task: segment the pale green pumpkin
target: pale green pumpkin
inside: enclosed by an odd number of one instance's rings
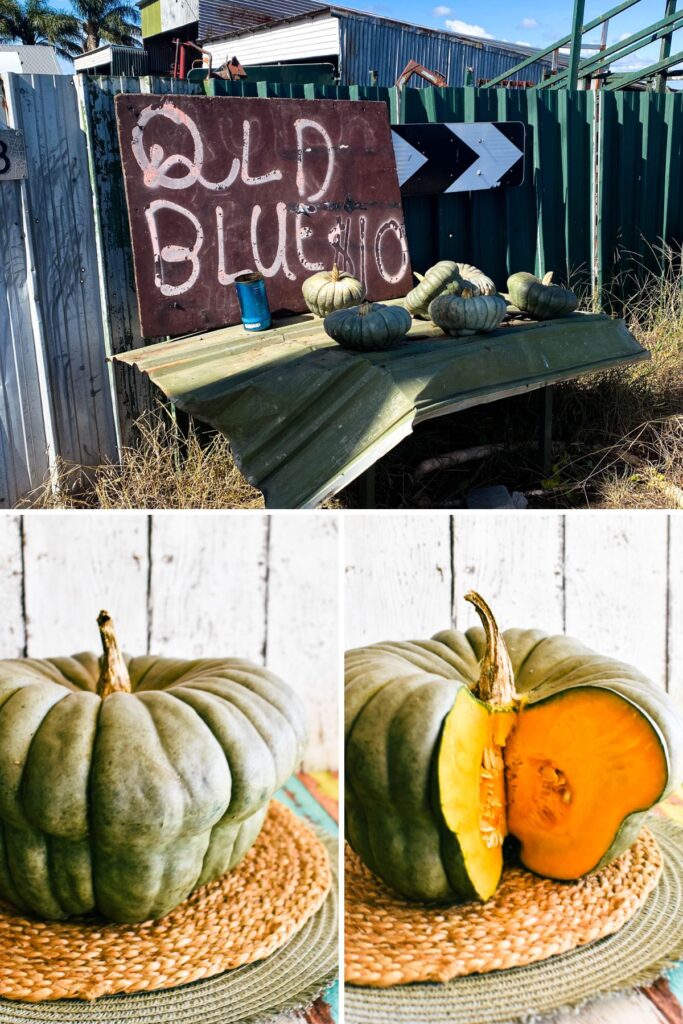
[[[366,291],[362,283],[347,273],[340,271],[335,263],[330,272],[324,271],[315,274],[305,280],[302,287],[303,298],[309,310],[317,316],[324,317],[333,311],[351,307],[360,303],[365,299]]]
[[[17,908],[52,920],[96,912],[117,922],[135,922],[164,916],[196,888],[215,879],[238,864],[259,834],[271,796],[300,763],[306,737],[305,712],[297,695],[271,672],[235,658],[183,660],[146,656],[131,658],[121,655],[107,613],[99,618],[105,652],[102,661],[89,652],[68,657],[0,661],[0,897]]]

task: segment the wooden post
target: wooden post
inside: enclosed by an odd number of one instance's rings
[[[583,22],[585,6],[585,0],[575,0],[571,34],[570,51],[568,70],[567,85],[570,90],[576,90],[578,86],[578,71],[581,49],[581,42],[583,31]]]

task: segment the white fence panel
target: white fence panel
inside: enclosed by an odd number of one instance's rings
[[[0,183],[3,218],[0,222],[0,287],[7,287],[7,297],[0,304],[0,362],[11,371],[1,413],[0,478],[8,482],[0,490],[0,504],[11,506],[45,478],[48,462],[46,455],[54,436],[52,454],[89,467],[117,455],[117,442],[110,374],[106,364],[92,193],[85,136],[81,128],[75,82],[70,76],[2,74],[2,92],[9,126],[23,130],[28,172],[25,181]]]
[[[336,517],[285,516],[272,519],[262,513],[229,514],[66,513],[42,512],[0,516],[0,658],[67,654],[88,649],[100,650],[95,617],[103,606],[112,613],[122,646],[131,653],[154,653],[180,657],[240,656],[268,665],[298,691],[309,709],[311,738],[304,764],[308,770],[338,767],[339,624],[339,561]]]
[[[345,517],[346,610],[345,646],[349,648],[383,638],[406,639],[429,636],[452,621],[461,629],[476,621],[461,599],[469,588],[479,589],[491,603],[502,627],[535,626],[549,632],[567,632],[601,651],[636,665],[683,703],[683,522],[678,515],[590,513],[531,515],[460,514],[452,517],[452,561],[444,545],[449,526],[447,516],[404,515],[396,522],[386,515]],[[453,605],[449,601],[451,579],[453,583]]]

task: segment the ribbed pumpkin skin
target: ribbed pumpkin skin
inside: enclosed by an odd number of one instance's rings
[[[550,319],[565,316],[575,311],[578,306],[578,298],[571,290],[557,285],[546,283],[533,275],[525,272],[520,272],[509,277],[507,283],[508,293],[513,304],[531,316],[539,320]]]
[[[366,291],[362,283],[345,272],[339,272],[336,278],[332,272],[322,271],[307,279],[302,286],[302,294],[308,308],[311,312],[320,317],[324,317],[336,310],[348,308],[358,304],[364,300]]]
[[[429,304],[429,315],[434,323],[450,336],[468,336],[493,330],[506,317],[507,305],[502,296],[492,295],[466,298],[456,295],[441,295]]]
[[[360,312],[364,307],[354,307],[349,309],[336,311],[325,318],[323,326],[326,333],[342,347],[356,351],[366,351],[388,349],[406,335],[412,324],[410,315],[403,307],[375,304],[366,304],[369,310],[365,313]]]
[[[445,292],[452,293],[459,290],[461,286],[458,264],[452,261],[443,260],[428,268],[424,275],[414,274],[418,280],[418,284],[405,296],[404,304],[411,316],[422,319],[429,319],[428,307],[430,302],[439,295]]]
[[[489,296],[496,295],[497,291],[494,281],[473,265],[462,263],[457,263],[458,273],[461,280],[461,285],[457,295],[461,292],[463,288],[469,288],[472,292],[474,296]]]
[[[441,295],[458,295],[465,289],[469,289],[474,296],[496,294],[496,287],[492,280],[472,265],[443,259],[431,267],[422,275],[415,274],[419,283],[405,296],[404,305],[412,316],[422,319],[430,319],[428,308],[431,301]]]
[[[306,738],[305,712],[296,694],[273,674],[244,660],[230,659],[187,661],[149,657],[126,659],[133,692],[97,696],[99,661],[93,653],[68,658],[0,661],[0,896],[17,907],[54,920],[96,911],[114,921],[133,922],[162,917],[197,888],[236,866],[258,836],[271,796],[299,764]]]
[[[347,652],[345,680],[346,802],[347,839],[370,869],[407,898],[423,900],[460,901],[474,897],[458,841],[443,823],[435,793],[435,765],[443,723],[461,687],[476,688],[485,647],[484,631],[478,627],[467,632],[445,631],[426,641],[379,644]],[[668,784],[662,798],[674,789],[682,777],[683,726],[665,693],[654,687],[637,669],[589,650],[582,643],[564,636],[549,636],[538,630],[511,629],[503,633],[515,675],[516,689],[534,704],[575,687],[606,688],[632,701],[659,731],[669,765]],[[646,811],[627,816],[598,867],[605,865],[626,850],[637,836]]]

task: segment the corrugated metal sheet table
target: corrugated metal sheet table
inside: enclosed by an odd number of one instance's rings
[[[254,337],[238,326],[150,346],[113,357],[147,375],[178,408],[218,429],[230,439],[235,459],[247,479],[264,493],[269,508],[311,508],[335,494],[408,436],[416,422],[525,392],[649,356],[620,320],[601,314],[581,314],[542,323],[510,323],[487,335],[461,340],[445,338],[433,324],[415,321],[407,338],[391,351],[359,353],[343,350],[324,334],[321,321],[309,315],[289,319]]]

